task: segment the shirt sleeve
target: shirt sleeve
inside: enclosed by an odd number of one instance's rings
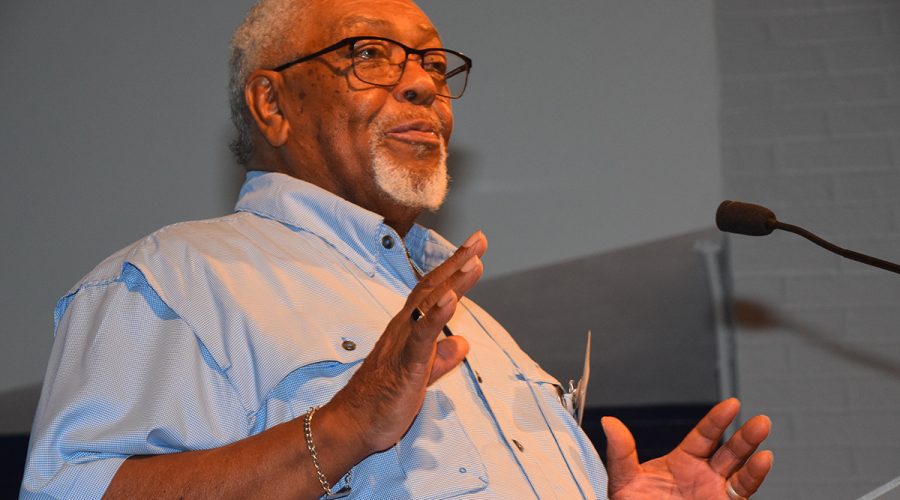
[[[132,455],[151,455],[217,447],[246,437],[251,433],[253,414],[243,407],[228,379],[187,324],[164,303],[136,268],[126,264],[117,278],[85,284],[61,301],[57,309],[57,332],[32,433],[21,492],[21,498],[100,498],[123,461]]]

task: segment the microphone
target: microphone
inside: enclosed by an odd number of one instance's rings
[[[900,274],[900,265],[846,249],[833,244],[798,226],[784,223],[777,220],[774,213],[767,208],[759,205],[729,200],[725,200],[719,206],[716,212],[716,225],[720,231],[751,236],[762,236],[770,234],[773,230],[778,229],[794,233],[832,252],[849,259]]]
[[[751,236],[761,236],[770,234],[775,228],[777,221],[773,212],[767,208],[757,205],[737,201],[725,200],[719,206],[716,213],[716,224],[721,231]]]

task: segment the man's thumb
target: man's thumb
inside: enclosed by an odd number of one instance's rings
[[[609,474],[609,492],[611,496],[618,490],[626,485],[638,474],[640,470],[635,441],[630,431],[621,421],[614,417],[606,416],[600,420],[607,439],[607,467]]]
[[[428,382],[429,386],[442,376],[454,368],[462,362],[467,354],[469,349],[468,342],[461,336],[454,336],[443,339],[437,342],[435,360],[432,367],[432,371]]]

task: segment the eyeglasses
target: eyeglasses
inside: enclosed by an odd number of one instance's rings
[[[454,99],[461,97],[466,87],[469,72],[472,66],[472,60],[459,52],[442,48],[413,49],[393,40],[380,37],[367,36],[365,37],[349,37],[323,49],[278,66],[273,71],[281,72],[297,64],[308,61],[330,52],[349,46],[353,72],[360,81],[372,85],[383,87],[391,87],[400,82],[410,54],[418,55],[421,67],[432,77],[437,89],[437,95]]]

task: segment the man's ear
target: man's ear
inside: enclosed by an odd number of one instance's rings
[[[254,72],[249,77],[244,90],[245,98],[250,112],[261,134],[272,147],[281,147],[287,140],[290,129],[290,123],[284,115],[279,104],[280,96],[275,80],[280,78],[280,74],[269,72]]]

